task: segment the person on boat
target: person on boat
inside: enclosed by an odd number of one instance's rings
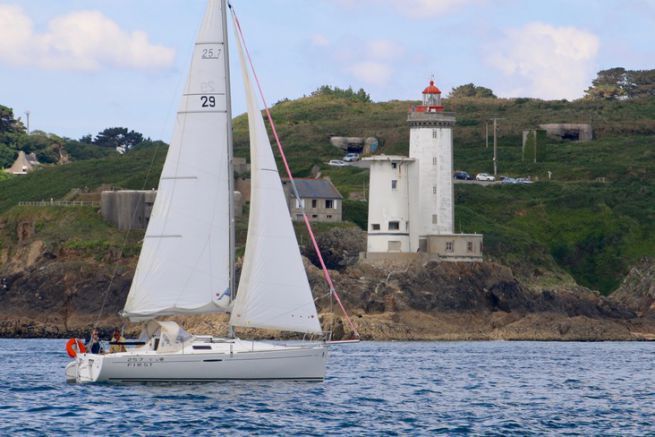
[[[98,331],[97,329],[93,329],[91,336],[86,342],[86,346],[89,351],[93,354],[99,354],[103,353],[102,345],[101,345]]]
[[[112,353],[123,352],[127,352],[124,344],[126,340],[121,334],[120,330],[117,326],[114,330],[112,337],[110,341],[110,348],[109,352]],[[111,344],[113,343],[121,343],[119,344]]]

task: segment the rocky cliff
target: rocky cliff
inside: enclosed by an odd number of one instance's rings
[[[355,255],[363,245],[364,233],[355,229],[329,231],[320,238],[336,287],[364,339],[380,340],[483,340],[492,339],[521,340],[634,340],[655,338],[653,263],[635,266],[618,292],[609,299],[580,286],[546,287],[522,283],[509,268],[493,262],[471,263],[410,262],[376,266],[360,263]],[[16,244],[0,250],[0,336],[42,336],[63,337],[84,335],[95,322],[107,330],[122,323],[118,315],[128,291],[136,259],[110,250],[102,256],[90,256],[87,252],[50,244],[40,239],[34,223],[22,222],[16,225]],[[321,271],[308,258],[304,259],[325,329],[332,329],[338,339],[352,334],[335,307],[331,306]],[[191,332],[224,332],[226,319],[217,315],[180,319]],[[134,332],[138,327],[128,326]]]

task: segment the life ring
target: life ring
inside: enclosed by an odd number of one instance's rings
[[[74,338],[70,338],[66,345],[66,350],[69,357],[74,358],[76,357],[77,353],[86,353],[86,349],[84,345],[81,340]]]

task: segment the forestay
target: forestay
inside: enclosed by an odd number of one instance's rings
[[[252,89],[242,45],[237,33],[236,38],[247,102],[251,160],[251,202],[247,240],[240,282],[230,321],[233,326],[265,328],[312,333],[320,333],[321,329],[311,291],[301,258],[283,189],[261,113]]]
[[[195,45],[189,76],[177,115],[174,133],[159,183],[158,191],[132,285],[123,313],[133,320],[171,314],[221,312],[227,309],[230,299],[230,179],[231,175],[228,150],[228,131],[229,127],[225,46],[221,2],[217,0],[210,0]]]

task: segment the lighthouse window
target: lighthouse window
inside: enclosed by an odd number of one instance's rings
[[[392,190],[396,190],[397,188],[397,182],[399,181],[395,180],[392,180],[391,182],[391,186]]]
[[[435,184],[433,187],[433,194],[437,194],[437,188]]]
[[[437,156],[433,157],[433,165],[437,165],[437,157],[435,157]]]
[[[372,224],[371,227],[372,225],[372,230],[377,231],[375,230],[379,231],[380,229],[380,224]]]
[[[394,162],[395,163],[391,163],[392,168],[395,169],[396,169],[398,164]]]
[[[437,129],[433,129],[432,132],[432,136],[435,140],[437,137]]]
[[[438,222],[438,216],[435,214],[433,214],[432,217],[432,224],[437,224]]]
[[[388,223],[388,229],[391,230],[399,230],[399,222],[397,221],[391,221],[389,222]]]

